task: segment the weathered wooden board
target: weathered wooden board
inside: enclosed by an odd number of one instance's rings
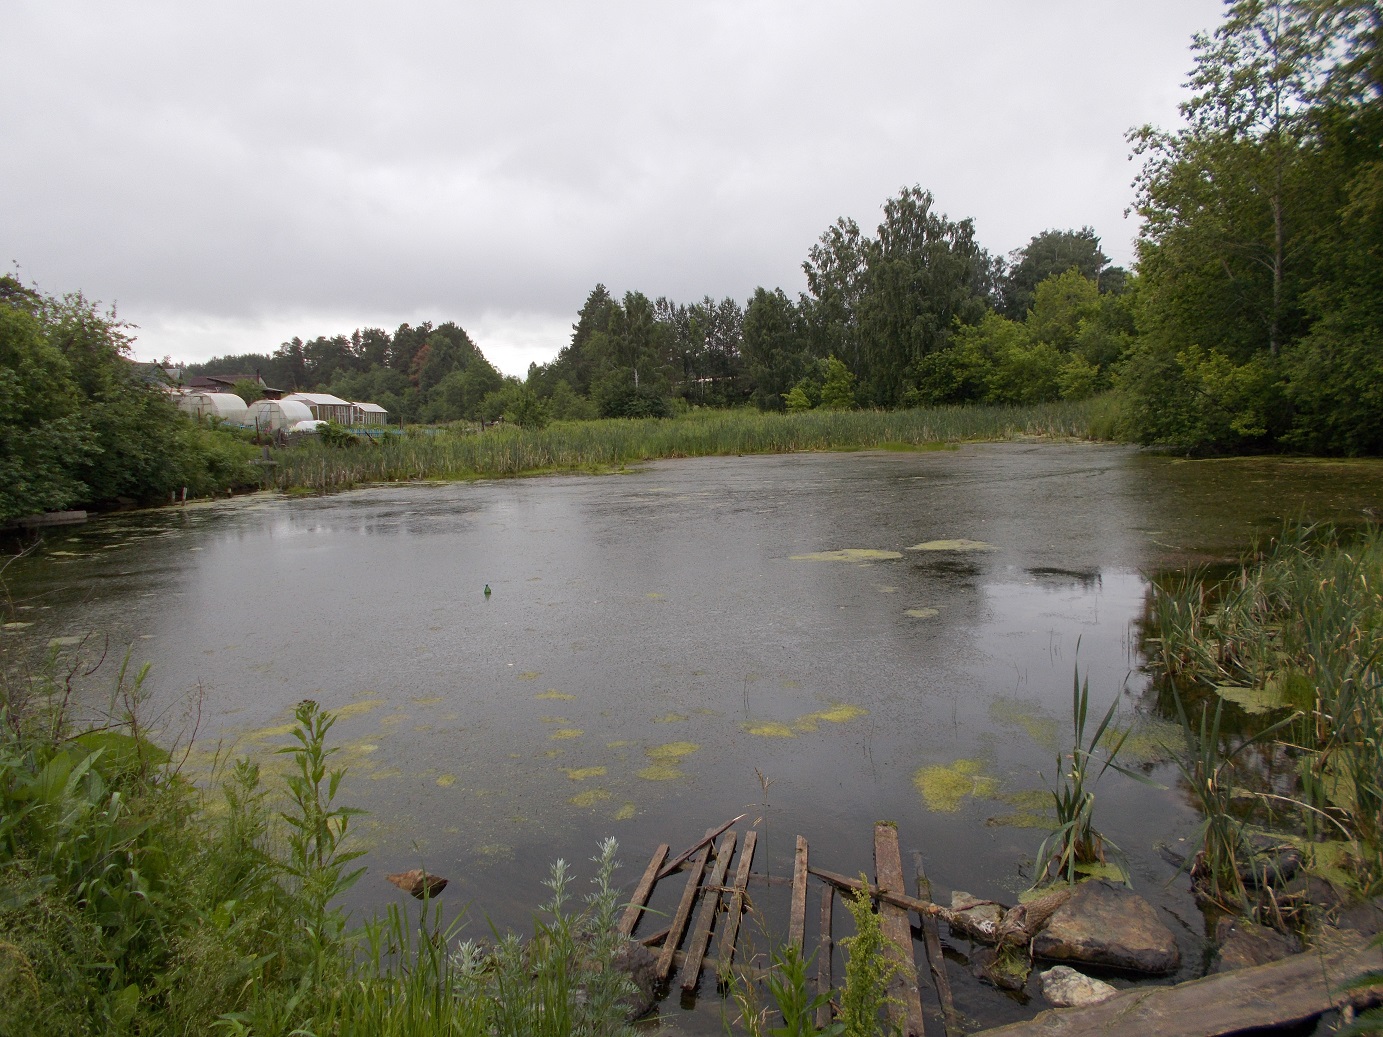
[[[673,969],[674,956],[691,915],[710,848],[707,842],[691,859],[688,869],[688,878],[681,899],[673,917],[656,965],[656,972],[659,980],[666,980]]]
[[[821,907],[819,937],[817,953],[817,991],[829,998],[832,992],[832,962],[834,943],[832,934],[833,924],[834,889],[830,884],[823,884],[821,888]],[[817,1009],[815,1022],[818,1029],[825,1029],[831,1023],[832,1009],[829,1001],[825,1001]]]
[[[924,1024],[910,922],[906,908],[881,900],[879,912],[883,934],[892,946],[894,960],[900,965],[889,983],[889,1015],[895,1026],[901,1029],[904,1037],[924,1037]],[[881,889],[900,892],[905,888],[896,826],[879,821],[874,827],[874,849],[876,881]]]
[[[721,893],[730,862],[733,857],[738,834],[732,831],[724,835],[716,851],[715,863],[710,876],[701,892],[701,907],[686,948],[686,956],[680,974],[680,985],[685,992],[693,992],[699,980],[703,959],[709,946],[711,931],[719,905]]]
[[[958,1037],[962,1032],[945,966],[944,954],[940,940],[938,923],[934,915],[924,913],[919,915],[929,967],[942,1009],[943,1026],[947,1037]],[[921,852],[913,852],[914,873],[918,900],[931,901],[930,884],[926,877]]]
[[[1351,996],[1340,987],[1370,970],[1383,968],[1383,950],[1369,947],[1356,932],[1334,933],[1314,949],[1276,962],[1212,976],[1172,986],[1132,988],[1092,1007],[1046,1010],[1031,1020],[979,1032],[972,1037],[1093,1037],[1097,1035],[1155,1034],[1159,1037],[1215,1037],[1249,1029],[1279,1026],[1304,1021],[1348,1002]]]
[[[805,927],[806,903],[808,868],[808,843],[804,836],[798,835],[796,840],[795,863],[790,908],[788,942],[799,951],[803,950]]]
[[[717,958],[722,968],[728,968],[733,959],[737,937],[745,904],[746,888],[750,879],[752,863],[756,846],[757,832],[752,830],[746,834],[733,886],[734,891],[729,902],[726,921],[717,950]]]
[[[657,873],[656,878],[661,879],[666,877],[672,873],[685,861],[701,849],[710,845],[716,837],[744,818],[748,814],[743,814],[726,822],[719,826],[708,830],[704,836],[687,849],[663,866]]]
[[[618,926],[620,932],[627,937],[632,935],[652,892],[659,869],[669,850],[669,844],[660,844],[655,851],[641,879],[634,891]]]

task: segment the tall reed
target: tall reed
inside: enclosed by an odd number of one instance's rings
[[[600,471],[659,458],[877,448],[889,446],[920,447],[964,441],[1005,440],[1022,437],[1077,438],[1088,436],[1094,403],[1085,400],[1023,407],[943,407],[905,411],[814,411],[796,414],[764,413],[749,409],[693,411],[672,419],[627,419],[554,423],[541,430],[509,426],[478,431],[463,427],[423,428],[343,447],[310,440],[277,452],[270,482],[275,488],[330,492],[370,483],[434,479],[453,480],[508,476],[557,471]]]

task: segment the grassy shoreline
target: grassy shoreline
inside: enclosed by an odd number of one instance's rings
[[[450,427],[412,431],[400,436],[343,447],[312,441],[274,453],[275,467],[265,480],[271,488],[325,493],[375,483],[420,480],[464,480],[570,472],[601,472],[654,459],[866,449],[916,449],[960,442],[1000,441],[1026,437],[1065,439],[1101,438],[1113,424],[1113,400],[1106,398],[1020,407],[972,406],[942,407],[903,411],[814,411],[797,414],[764,413],[746,409],[693,411],[672,419],[621,419],[555,423],[543,429],[499,428],[476,432]]]

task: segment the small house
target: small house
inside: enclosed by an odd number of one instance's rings
[[[374,403],[362,402],[352,402],[354,413],[352,424],[366,426],[382,426],[387,424],[388,412],[382,407]]]
[[[283,401],[297,401],[307,406],[313,419],[347,425],[353,424],[353,404],[329,394],[319,393],[293,393],[283,397]]]

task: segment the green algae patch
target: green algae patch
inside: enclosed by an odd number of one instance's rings
[[[583,781],[593,777],[599,777],[607,775],[607,768],[603,766],[592,766],[583,768],[562,768],[569,779],[575,781]]]
[[[341,707],[329,708],[329,712],[338,719],[349,719],[367,714],[384,705],[384,699],[367,699],[347,704]]]
[[[664,599],[665,595],[659,592],[647,592],[646,597],[651,600],[660,600]]]
[[[420,697],[414,697],[409,700],[420,706],[429,706],[439,704],[444,701],[443,696],[422,696]]]
[[[943,539],[923,542],[906,549],[915,552],[979,552],[996,550],[994,546],[985,542],[961,538],[959,539]]]
[[[802,561],[835,562],[862,562],[896,560],[902,557],[900,552],[886,550],[853,548],[791,555],[789,560]]]
[[[567,740],[581,737],[584,733],[583,729],[575,728],[562,728],[555,731],[550,736],[550,740]]]
[[[821,722],[844,724],[867,715],[869,711],[862,707],[843,703],[834,705],[826,709],[809,713],[797,719],[793,725],[798,732],[815,732]]]
[[[569,701],[577,699],[574,694],[563,692],[556,689],[549,689],[534,696],[538,700],[565,701]]]
[[[522,680],[537,680],[541,675],[541,673],[536,671],[525,671],[516,675],[517,679]]]
[[[1223,699],[1236,705],[1247,714],[1252,715],[1266,714],[1290,706],[1281,683],[1271,683],[1263,688],[1254,688],[1229,685],[1216,685],[1215,690]]]
[[[965,799],[973,797],[991,798],[999,792],[999,785],[996,779],[983,774],[983,765],[978,760],[960,759],[948,766],[938,765],[919,768],[914,775],[914,785],[922,795],[928,809],[934,812],[954,813],[958,811]]]
[[[1054,816],[1049,814],[1019,813],[992,816],[986,819],[985,824],[989,827],[1004,827],[1009,828],[1051,830],[1054,823]]]
[[[778,722],[747,723],[742,724],[743,730],[752,735],[769,738],[797,738],[797,732],[789,725]]]
[[[1052,808],[1053,804],[1053,797],[1051,791],[1034,789],[1000,794],[993,797],[999,801],[1023,811],[1034,812]]]
[[[594,788],[571,797],[568,802],[577,807],[590,808],[601,802],[611,798],[611,794],[608,790],[601,788]]]
[[[538,718],[542,723],[549,724],[567,724],[571,722],[565,717],[550,715],[543,715]]]
[[[667,781],[679,779],[685,776],[684,772],[676,766],[660,763],[656,763],[637,772],[637,776],[642,779],[656,781]]]
[[[684,757],[696,752],[702,747],[698,744],[684,741],[678,741],[645,749],[645,755],[656,762],[665,763],[676,763]]]
[[[940,614],[940,609],[933,607],[921,607],[908,609],[904,611],[904,615],[912,618],[923,619],[934,618]]]
[[[1059,739],[1058,723],[1055,719],[1043,713],[1041,707],[1024,700],[1010,697],[999,697],[992,701],[989,708],[989,716],[998,723],[1022,728],[1036,745],[1053,752],[1057,751]]]
[[[247,732],[245,736],[250,742],[261,742],[286,737],[298,728],[296,723],[286,723],[257,729]]]
[[[1122,736],[1123,740],[1119,750],[1119,760],[1126,764],[1131,763],[1146,765],[1170,763],[1182,758],[1186,750],[1185,734],[1179,724],[1158,718],[1143,716],[1137,718],[1127,732],[1110,728],[1101,739],[1101,745],[1108,751]]]
[[[456,780],[456,776],[452,774],[442,774],[435,779],[435,783],[438,787],[445,788],[449,788],[453,786]]]
[[[689,720],[689,716],[685,714],[675,713],[669,713],[654,719],[653,723],[663,724],[672,723],[684,722]]]
[[[623,748],[633,744],[630,740],[614,740],[606,743],[606,747],[613,749]]]
[[[620,821],[632,819],[637,813],[637,806],[632,802],[625,802],[617,812],[613,816],[614,820]]]
[[[402,776],[402,771],[396,768],[385,768],[374,772],[369,775],[371,780],[385,780],[397,778]]]

